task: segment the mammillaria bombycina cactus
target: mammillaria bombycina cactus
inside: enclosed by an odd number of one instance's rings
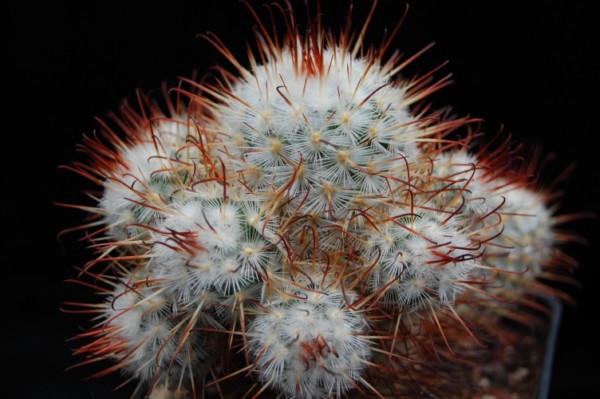
[[[113,125],[104,124],[101,137],[86,138],[83,147],[92,161],[71,168],[98,184],[103,190],[94,207],[81,207],[97,218],[83,227],[96,229],[87,235],[99,256],[82,269],[81,282],[98,290],[105,297],[97,303],[81,305],[96,316],[94,327],[79,335],[86,342],[76,350],[85,364],[103,360],[113,363],[96,375],[118,371],[138,384],[133,395],[158,397],[259,396],[273,393],[292,398],[344,397],[353,394],[379,397],[406,395],[420,375],[433,379],[430,369],[443,374],[444,363],[461,357],[451,348],[465,339],[477,342],[474,311],[506,315],[517,303],[532,303],[536,296],[559,292],[540,283],[538,276],[552,279],[560,236],[553,230],[556,223],[543,191],[537,188],[507,145],[476,147],[471,118],[453,118],[447,110],[435,111],[422,103],[427,96],[448,84],[447,78],[435,81],[430,74],[409,79],[398,76],[415,57],[404,60],[395,53],[387,56],[393,35],[378,48],[368,48],[363,41],[370,14],[362,30],[354,35],[349,26],[338,36],[325,32],[318,15],[304,30],[298,27],[293,11],[276,4],[269,10],[282,13],[288,31],[283,39],[257,17],[257,53],[245,61],[238,60],[215,35],[205,36],[234,66],[233,72],[220,67],[213,76],[201,81],[184,80],[161,104],[141,95],[139,109],[126,105]],[[462,138],[450,137],[463,128]]]

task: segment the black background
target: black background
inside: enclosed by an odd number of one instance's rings
[[[9,5],[7,13],[9,32],[3,43],[3,67],[9,66],[2,79],[3,106],[0,142],[4,158],[0,166],[3,291],[0,346],[4,364],[2,398],[90,398],[127,397],[126,392],[110,392],[118,379],[81,382],[90,369],[63,372],[73,362],[65,339],[75,333],[84,319],[58,311],[62,301],[77,299],[80,292],[62,282],[74,275],[73,266],[85,260],[85,250],[73,235],[57,240],[58,231],[79,224],[83,214],[54,206],[51,201],[78,203],[87,201],[79,191],[90,184],[57,166],[82,158],[75,154],[75,145],[98,126],[92,118],[117,109],[123,98],[134,98],[136,87],[152,92],[164,81],[173,84],[178,76],[191,76],[195,70],[202,74],[213,64],[227,65],[226,61],[196,34],[213,31],[243,60],[245,55],[244,42],[250,41],[253,22],[243,3],[233,0],[207,3],[199,0],[156,5],[146,3],[61,1],[35,6],[24,2]],[[598,92],[599,50],[597,43],[599,14],[591,2],[436,2],[415,0],[393,46],[410,55],[434,40],[437,45],[409,68],[409,72],[425,72],[450,59],[450,63],[437,77],[452,71],[455,83],[430,99],[438,107],[451,104],[459,115],[468,114],[485,119],[484,130],[492,134],[502,129],[519,140],[542,144],[545,152],[556,156],[545,176],[547,181],[574,163],[577,168],[559,188],[565,192],[560,213],[597,211],[600,196],[599,155],[595,141],[600,133]],[[590,241],[588,245],[572,245],[565,249],[582,263],[575,276],[584,284],[582,290],[571,290],[579,305],[565,309],[552,379],[551,398],[589,397],[596,393],[600,369],[598,338],[600,278],[595,250],[600,246],[597,221],[584,220],[565,227]],[[381,1],[366,42],[378,43],[385,29],[393,27],[404,11],[403,2]],[[344,24],[348,1],[322,1],[325,22],[336,29]],[[356,2],[355,17],[359,28],[371,2]]]

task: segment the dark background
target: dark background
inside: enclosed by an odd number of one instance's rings
[[[61,1],[36,6],[23,2],[9,5],[3,20],[8,19],[8,40],[3,39],[2,64],[8,68],[2,79],[3,106],[0,144],[5,157],[1,164],[1,200],[3,312],[7,313],[0,330],[0,354],[9,372],[3,372],[2,398],[90,398],[127,397],[126,392],[110,393],[118,379],[81,382],[90,369],[63,372],[73,362],[65,339],[77,332],[84,318],[59,312],[61,302],[80,298],[75,287],[62,282],[75,274],[73,267],[86,259],[86,251],[73,235],[57,239],[58,231],[81,223],[82,213],[57,207],[51,201],[78,203],[87,201],[79,192],[90,184],[57,166],[82,158],[75,154],[75,145],[98,126],[92,118],[117,109],[123,98],[134,98],[136,87],[152,92],[164,81],[173,84],[178,76],[191,76],[195,70],[203,74],[213,63],[228,64],[198,34],[213,30],[243,60],[253,21],[243,4],[234,0],[205,3],[199,0],[186,3],[175,1],[159,6],[144,3]],[[597,211],[600,193],[598,138],[600,134],[598,22],[600,16],[591,2],[437,2],[415,0],[393,46],[410,55],[434,40],[438,44],[408,70],[425,72],[450,59],[450,63],[438,76],[452,71],[455,83],[430,99],[438,107],[451,104],[459,115],[468,114],[485,119],[484,130],[492,134],[502,129],[520,140],[542,144],[545,152],[556,156],[545,176],[547,181],[574,163],[577,168],[559,188],[565,192],[560,213]],[[585,220],[564,227],[588,239],[589,245],[571,245],[565,250],[582,263],[575,276],[584,284],[582,290],[570,290],[579,305],[565,309],[555,361],[550,398],[588,397],[597,392],[600,375],[598,340],[600,277],[595,250],[600,246],[597,221]],[[385,28],[392,28],[404,12],[400,2],[381,0],[367,40],[377,44]],[[343,25],[348,2],[323,0],[324,21],[335,28]],[[361,2],[354,7],[359,28],[371,2]]]

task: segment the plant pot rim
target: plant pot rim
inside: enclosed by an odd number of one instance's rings
[[[558,299],[553,297],[544,298],[551,310],[551,317],[549,321],[545,345],[544,356],[541,375],[538,387],[538,393],[535,399],[547,399],[549,394],[553,362],[559,331],[560,323],[562,316],[563,303]]]

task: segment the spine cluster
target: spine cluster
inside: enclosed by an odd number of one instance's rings
[[[384,49],[364,50],[362,40],[346,33],[336,37],[314,28],[302,33],[288,14],[289,34],[281,41],[271,38],[263,27],[258,31],[259,57],[249,59],[245,68],[215,37],[208,37],[236,67],[235,73],[222,69],[212,80],[192,82],[189,89],[163,107],[144,99],[138,112],[126,105],[115,131],[105,125],[104,138],[87,139],[84,146],[92,159],[90,166],[78,164],[73,169],[101,185],[102,191],[94,208],[84,207],[98,218],[85,227],[97,227],[89,236],[99,256],[82,269],[82,279],[105,296],[100,303],[83,305],[96,315],[96,327],[80,335],[88,341],[76,351],[89,359],[115,362],[98,375],[118,370],[139,383],[135,393],[193,397],[217,392],[233,396],[241,384],[255,397],[273,391],[290,398],[342,397],[354,391],[369,396],[393,396],[413,376],[402,375],[414,353],[437,352],[426,360],[436,362],[444,351],[452,353],[452,340],[476,339],[468,322],[474,304],[507,301],[506,309],[533,295],[540,284],[536,279],[556,258],[555,219],[543,192],[536,190],[522,167],[515,166],[508,148],[476,150],[471,133],[455,139],[450,134],[471,123],[421,105],[424,98],[448,83],[428,78],[398,79],[402,64],[396,55],[383,60]],[[382,375],[389,381],[379,388]]]

